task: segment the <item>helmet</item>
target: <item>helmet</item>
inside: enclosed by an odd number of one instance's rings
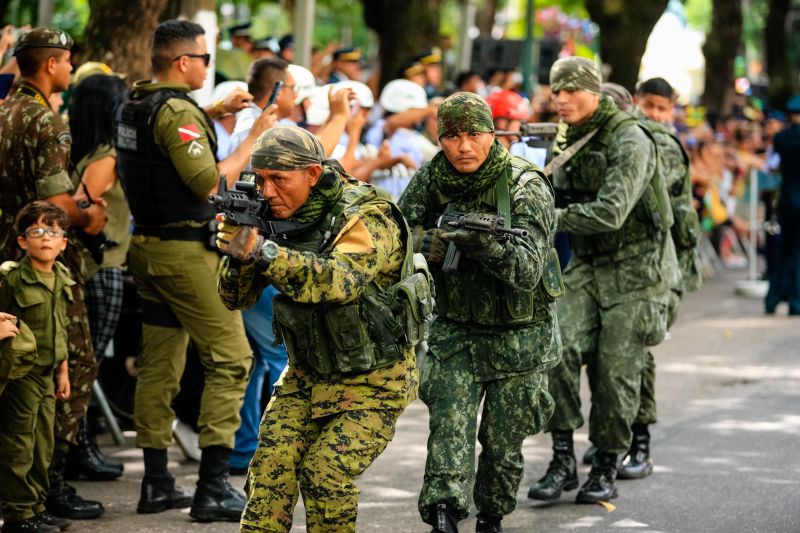
[[[295,104],[300,104],[305,98],[309,97],[311,93],[309,89],[316,87],[316,80],[311,71],[306,68],[299,65],[290,64],[287,69],[295,81],[295,91],[296,95]]]
[[[530,115],[530,104],[527,98],[522,97],[518,93],[508,90],[502,90],[491,93],[487,98],[487,102],[491,109],[493,119],[502,118],[513,120],[527,120]]]
[[[352,89],[355,94],[355,100],[357,101],[361,108],[371,108],[374,104],[374,97],[372,92],[367,85],[358,81],[350,80],[344,80],[334,84],[334,93],[338,92],[341,88],[347,88]]]
[[[319,126],[326,122],[330,114],[330,109],[328,97],[331,86],[329,83],[328,85],[315,87],[308,92],[308,105],[306,109],[306,124],[314,126]]]
[[[217,84],[214,88],[212,94],[212,101],[223,100],[237,88],[244,90],[246,93],[248,90],[248,85],[242,81],[237,81],[227,81]]]
[[[412,109],[425,109],[428,105],[425,89],[416,83],[403,79],[397,79],[390,82],[386,85],[381,93],[379,100],[380,105],[385,111],[395,113],[402,112]]]

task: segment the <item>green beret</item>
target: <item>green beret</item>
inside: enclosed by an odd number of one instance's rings
[[[600,94],[602,79],[599,67],[594,61],[581,57],[568,57],[557,60],[553,65],[550,71],[550,84],[552,92],[556,93],[561,90],[576,91],[582,90],[594,94]]]
[[[70,50],[73,45],[73,40],[67,32],[58,29],[37,27],[26,32],[19,37],[14,50],[14,55],[25,49],[36,48],[57,48]]]
[[[472,92],[459,92],[450,96],[443,101],[438,110],[437,119],[438,135],[440,139],[445,135],[453,133],[470,132],[481,132],[494,133],[494,126],[491,109],[483,98]]]

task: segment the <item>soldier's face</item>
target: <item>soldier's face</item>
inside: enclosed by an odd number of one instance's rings
[[[32,225],[21,235],[17,237],[17,241],[20,248],[26,252],[30,259],[33,266],[41,270],[49,271],[59,254],[64,251],[67,245],[67,238],[61,227],[57,224],[49,227],[43,220],[41,216],[38,221]],[[43,235],[37,235],[40,231]]]
[[[573,91],[565,90],[561,90],[554,93],[553,94],[557,112],[561,120],[571,126],[577,125],[583,122],[592,116],[599,106],[600,96],[586,91],[579,90]]]
[[[637,102],[643,114],[651,120],[666,124],[671,124],[674,119],[674,103],[668,98],[663,96],[652,94],[645,94],[641,96],[637,96]]]
[[[445,156],[448,160],[459,173],[466,174],[476,171],[484,162],[487,158],[490,150],[494,141],[494,134],[483,132],[461,132],[459,133],[453,133],[442,136],[440,143]]]
[[[286,219],[290,217],[308,200],[311,190],[318,182],[322,172],[321,165],[313,165],[305,169],[288,171],[287,170],[253,169],[263,181],[262,188],[262,193],[269,203],[272,217],[276,219]]]
[[[73,69],[72,65],[70,62],[70,51],[65,51],[59,57],[51,59],[52,63],[52,72],[53,92],[60,92],[65,90],[69,87],[70,74]]]

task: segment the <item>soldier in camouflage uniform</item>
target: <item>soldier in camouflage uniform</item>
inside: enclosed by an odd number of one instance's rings
[[[554,406],[547,388],[547,371],[560,361],[560,346],[554,300],[564,292],[553,243],[556,226],[553,192],[540,170],[521,158],[512,157],[496,138],[490,108],[477,94],[463,92],[452,95],[442,103],[437,116],[439,139],[443,150],[417,172],[398,203],[414,229],[414,245],[431,263],[436,286],[438,316],[432,325],[429,348],[421,373],[420,396],[430,410],[430,432],[425,477],[418,504],[422,520],[434,526],[433,532],[457,532],[457,522],[469,516],[471,493],[478,511],[477,532],[502,532],[501,519],[515,509],[516,494],[523,472],[522,441],[545,427]],[[528,235],[497,239],[485,233],[437,228],[437,220],[447,209],[462,212],[502,214],[506,226],[527,230]],[[443,260],[450,246],[460,249],[462,257],[456,271],[442,271]],[[483,448],[475,470],[475,432]],[[479,428],[477,422],[481,400],[484,404]]]
[[[228,256],[219,283],[220,296],[228,308],[239,309],[254,305],[264,288],[272,284],[280,293],[274,302],[276,335],[287,347],[289,363],[261,420],[258,447],[251,462],[246,484],[247,502],[241,521],[241,531],[289,532],[299,489],[304,499],[308,531],[355,532],[359,490],[354,481],[380,455],[394,435],[396,420],[416,395],[417,375],[413,344],[386,337],[382,327],[394,317],[375,298],[400,280],[411,254],[407,227],[398,209],[370,185],[358,182],[325,163],[325,153],[319,140],[303,129],[283,125],[263,133],[254,149],[250,163],[263,183],[263,192],[270,207],[275,233],[267,240],[251,227],[222,223],[217,244]]]
[[[578,488],[572,433],[584,423],[580,408],[580,369],[585,362],[592,392],[589,439],[598,448],[587,482],[582,486],[575,501],[579,503],[593,503],[618,496],[615,481],[618,454],[628,451],[632,440],[631,427],[638,413],[642,371],[646,362],[647,347],[660,343],[667,332],[667,292],[676,282],[675,248],[669,235],[672,219],[666,188],[658,168],[655,143],[647,130],[632,115],[618,111],[611,97],[600,95],[601,78],[596,63],[582,58],[567,58],[556,61],[550,73],[551,85],[563,127],[554,144],[554,161],[549,164],[556,193],[558,229],[569,233],[573,255],[565,271],[566,297],[559,302],[558,314],[564,346],[563,361],[550,372],[550,391],[557,405],[548,428],[552,432],[554,456],[545,475],[529,490],[529,498],[548,501],[559,498],[562,491]]]
[[[34,28],[20,37],[14,51],[23,78],[16,92],[0,106],[0,190],[4,191],[0,199],[0,260],[15,259],[14,233],[11,228],[14,216],[26,204],[37,199],[50,201],[63,208],[69,215],[71,225],[90,233],[99,233],[106,221],[104,206],[96,204],[85,209],[78,206],[74,193],[76,188],[67,171],[71,141],[69,131],[56,110],[51,109],[48,100],[50,94],[67,89],[71,68],[69,60],[72,39],[63,31],[44,28]],[[50,492],[47,505],[52,514],[72,518],[94,518],[104,513],[100,503],[84,500],[63,482],[64,459],[70,444],[75,442],[81,421],[86,414],[97,370],[84,299],[84,286],[86,281],[85,248],[72,231],[63,260],[76,284],[72,286],[73,299],[68,308],[69,372],[71,395],[69,401],[56,402],[55,449],[50,468]]]

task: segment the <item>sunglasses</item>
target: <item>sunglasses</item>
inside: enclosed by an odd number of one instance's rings
[[[211,57],[210,53],[201,54],[197,54],[185,53],[187,54],[182,54],[173,58],[173,62],[178,60],[182,57],[186,57],[193,58],[202,59],[206,68],[210,63]]]
[[[38,227],[29,229],[28,229],[22,233],[28,237],[35,238],[42,238],[45,233],[49,236],[53,238],[62,237],[67,233],[61,229],[49,228]]]

